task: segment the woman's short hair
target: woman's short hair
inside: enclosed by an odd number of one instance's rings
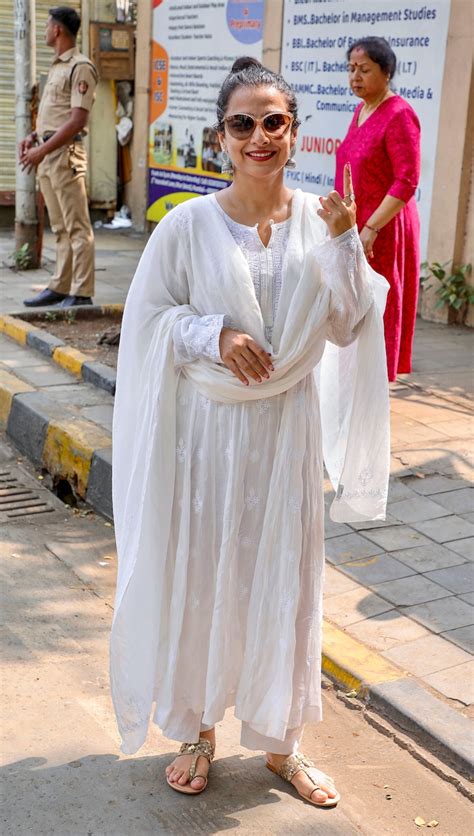
[[[298,109],[296,97],[291,87],[281,75],[266,68],[256,59],[251,57],[241,57],[235,61],[230,72],[222,84],[217,101],[217,131],[224,132],[224,118],[227,110],[230,97],[235,90],[241,87],[250,87],[273,86],[283,94],[287,101],[288,110],[294,117],[292,130],[296,129],[300,123],[298,119]]]
[[[363,50],[368,56],[373,61],[379,65],[384,73],[386,73],[391,80],[395,74],[397,61],[395,55],[388,42],[385,38],[374,36],[367,36],[358,40],[351,45],[347,51],[346,56],[348,61],[350,61],[350,57],[353,51],[357,49]]]

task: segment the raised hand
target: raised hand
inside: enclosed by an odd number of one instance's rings
[[[350,166],[347,162],[344,167],[344,195],[342,198],[337,191],[333,190],[327,196],[319,198],[322,208],[316,212],[326,223],[331,237],[337,237],[356,225],[356,206]]]
[[[245,386],[249,384],[248,377],[259,383],[270,377],[270,372],[274,370],[270,355],[247,334],[224,327],[221,332],[220,339],[220,351],[222,362]]]

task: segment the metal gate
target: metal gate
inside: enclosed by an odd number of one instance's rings
[[[12,203],[15,186],[16,151],[15,120],[15,69],[14,46],[14,0],[0,0],[0,175],[0,204]],[[36,74],[36,80],[48,73],[53,57],[52,49],[46,46],[44,36],[49,9],[54,4],[50,1],[36,0],[35,9]],[[67,5],[81,12],[81,0],[68,0]],[[80,37],[77,42],[80,48]]]

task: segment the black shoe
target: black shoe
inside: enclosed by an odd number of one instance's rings
[[[74,295],[65,297],[57,306],[63,308],[76,306],[87,305],[93,305],[92,297],[77,296]]]
[[[23,304],[28,307],[43,306],[50,306],[55,305],[67,298],[65,295],[46,288],[34,297],[24,300]]]

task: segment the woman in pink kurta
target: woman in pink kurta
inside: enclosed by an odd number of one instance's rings
[[[397,374],[410,373],[419,281],[419,219],[414,196],[419,177],[420,161],[420,127],[417,115],[408,103],[390,90],[389,83],[395,71],[396,59],[387,42],[381,38],[370,37],[363,39],[352,46],[349,53],[349,82],[354,93],[363,100],[356,110],[347,134],[337,152],[335,190],[342,190],[344,164],[350,162],[357,204],[358,226],[364,249],[372,267],[386,278],[390,285],[384,320],[389,380],[394,381]]]

